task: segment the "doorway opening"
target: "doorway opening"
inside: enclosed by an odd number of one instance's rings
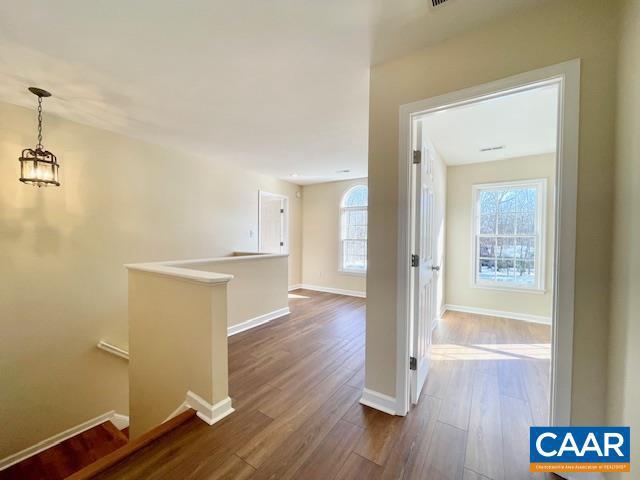
[[[451,415],[447,423],[470,429],[474,420],[471,403],[475,394],[487,401],[487,391],[505,395],[505,403],[522,413],[521,424],[568,425],[570,421],[576,190],[579,92],[579,61],[576,60],[400,107],[400,165],[398,259],[398,319],[396,414],[405,415],[424,393],[442,398],[442,415]],[[475,418],[479,428],[489,429],[487,415]],[[455,390],[456,396],[448,396],[446,389]]]
[[[261,253],[287,253],[289,249],[288,232],[289,215],[288,198],[283,195],[268,192],[260,190],[259,195],[258,236],[258,251]]]

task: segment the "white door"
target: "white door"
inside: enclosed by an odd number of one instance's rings
[[[285,253],[287,246],[287,198],[283,196],[266,192],[260,191],[259,206],[259,251],[262,253]]]
[[[413,404],[417,403],[428,374],[432,329],[432,323],[434,318],[436,290],[435,271],[439,268],[434,265],[435,240],[434,235],[434,214],[436,210],[434,189],[433,168],[433,159],[423,141],[422,124],[418,121],[414,146],[414,155],[419,155],[420,163],[415,164],[414,187],[414,209],[413,216],[415,237],[413,241],[413,253],[416,257],[412,257],[413,273],[413,302],[412,343],[411,399]]]

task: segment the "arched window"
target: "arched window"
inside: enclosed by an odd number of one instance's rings
[[[344,195],[342,199],[340,211],[340,271],[356,273],[365,273],[367,268],[367,250],[368,188],[364,185],[358,185],[349,189]]]

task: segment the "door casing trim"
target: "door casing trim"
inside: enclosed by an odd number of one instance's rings
[[[424,114],[457,105],[476,102],[481,99],[496,98],[515,91],[535,88],[545,83],[555,83],[559,84],[558,121],[558,137],[555,198],[556,202],[555,235],[554,241],[553,306],[551,376],[550,425],[569,425],[571,420],[573,337],[575,280],[576,213],[577,199],[580,90],[580,58],[461,90],[403,105],[399,109],[399,168],[398,205],[396,331],[396,415],[406,415],[410,407],[410,374],[409,367],[411,306],[410,291],[410,240],[413,234],[410,218],[412,169],[411,130],[413,118]]]

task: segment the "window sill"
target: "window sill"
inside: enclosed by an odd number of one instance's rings
[[[473,283],[471,287],[478,289],[482,289],[515,293],[525,293],[536,294],[541,295],[546,293],[546,289],[542,288],[535,288],[519,287],[515,286],[511,287],[510,286],[487,284],[483,284]]]
[[[366,277],[366,270],[363,271],[359,270],[354,270],[340,269],[339,268],[338,273],[346,275],[362,277]]]

